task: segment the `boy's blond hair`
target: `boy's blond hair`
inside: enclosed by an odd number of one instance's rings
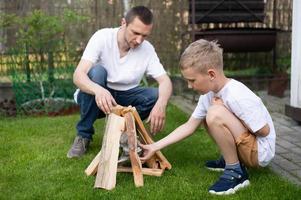
[[[223,69],[223,51],[216,42],[217,41],[209,41],[202,39],[200,39],[190,44],[185,50],[181,56],[180,61],[180,70],[184,70],[188,68],[194,68],[198,69],[201,73],[206,73],[208,69],[213,68],[222,71]]]

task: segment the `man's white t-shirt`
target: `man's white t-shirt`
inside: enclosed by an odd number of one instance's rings
[[[130,49],[126,55],[121,58],[117,41],[117,35],[119,28],[105,28],[95,32],[89,41],[85,49],[81,59],[88,60],[95,64],[100,64],[106,69],[107,73],[107,87],[116,90],[123,91],[131,89],[139,85],[144,75],[145,74],[154,78],[156,78],[166,73],[156,53],[154,48],[148,41],[144,40],[139,46],[134,49]],[[78,88],[74,95],[74,99],[77,103],[77,97],[79,90]]]
[[[236,116],[245,123],[252,133],[254,133],[260,129],[266,124],[268,123],[270,130],[269,136],[264,137],[256,136],[258,147],[258,157],[259,165],[263,167],[269,164],[275,154],[275,144],[276,136],[274,127],[271,116],[263,103],[259,97],[254,94],[251,90],[242,83],[233,79],[231,79],[218,93],[210,92],[204,95],[200,96],[197,106],[191,116],[197,119],[204,119],[207,113],[208,108],[211,104],[213,97],[217,97],[221,98],[227,108]]]
[[[117,41],[117,33],[120,28],[106,28],[97,31],[90,39],[87,45],[83,54],[82,59],[88,60],[94,63],[99,63],[106,69],[107,73],[107,86],[112,89],[119,90],[123,91],[131,89],[138,86],[144,74],[145,74],[154,78],[158,77],[166,73],[162,65],[159,60],[154,48],[148,41],[144,40],[138,47],[134,49],[130,49],[128,53],[120,59],[119,49]]]

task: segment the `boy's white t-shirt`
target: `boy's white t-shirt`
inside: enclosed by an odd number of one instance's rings
[[[156,53],[154,48],[148,41],[144,40],[139,46],[134,49],[130,49],[126,55],[121,58],[120,57],[119,49],[117,41],[117,33],[120,28],[106,28],[96,31],[89,41],[86,47],[82,56],[82,59],[90,61],[95,64],[96,63],[102,65],[106,69],[107,73],[107,86],[112,89],[122,91],[128,90],[133,88],[139,85],[144,75],[145,74],[154,78],[156,78],[166,73]],[[77,100],[77,95],[79,90],[77,90],[74,95],[74,99]]]
[[[263,167],[269,164],[275,154],[275,144],[276,136],[274,127],[271,116],[263,103],[259,97],[254,94],[251,90],[242,83],[233,79],[231,79],[218,93],[210,92],[206,94],[200,96],[197,106],[191,116],[198,119],[204,119],[207,113],[208,108],[211,104],[213,97],[217,97],[221,98],[227,108],[236,116],[245,123],[252,133],[253,133],[261,129],[264,125],[268,123],[270,130],[269,136],[264,137],[256,136],[258,147],[258,157],[259,165]]]

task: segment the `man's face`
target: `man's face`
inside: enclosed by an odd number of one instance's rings
[[[182,73],[184,79],[187,81],[188,87],[188,88],[192,89],[200,94],[204,94],[208,93],[211,89],[210,83],[211,85],[210,76],[211,75],[204,73],[202,73],[197,70],[193,68],[187,68],[183,70],[181,70],[181,74]]]
[[[136,17],[131,23],[127,24],[126,25],[124,21],[125,29],[125,41],[130,48],[134,48],[138,47],[151,32],[153,24],[147,25],[146,25],[142,22]]]

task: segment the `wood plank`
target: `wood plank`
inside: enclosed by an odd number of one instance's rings
[[[124,114],[125,120],[126,129],[125,133],[127,134],[128,138],[129,153],[131,162],[132,169],[134,177],[134,182],[136,187],[140,187],[144,185],[143,178],[142,169],[142,165],[138,155],[137,154],[137,138],[135,125],[135,121],[133,116],[131,112],[128,112]]]
[[[122,111],[124,108],[124,107],[120,105],[116,105],[118,106],[113,107],[112,112],[113,113],[119,116],[121,116]]]
[[[164,171],[164,169],[160,169],[146,168],[142,168],[141,170],[143,175],[156,176],[158,177],[162,176],[162,175]],[[133,172],[132,168],[128,167],[118,167],[117,170],[117,172],[124,172],[131,173]]]
[[[150,144],[154,143],[153,139],[150,136],[145,128],[141,119],[136,109],[133,106],[132,111],[133,115],[136,122],[138,131],[139,131],[145,140],[146,142],[146,144]],[[169,162],[161,152],[162,151],[158,151],[154,154],[158,157],[160,163],[160,167],[170,169],[172,168],[171,164]]]
[[[247,1],[238,3],[234,1],[224,1],[222,4],[220,0],[215,2],[211,0],[209,1],[205,1],[195,2],[195,8],[196,12],[201,12],[205,13],[209,11],[213,12],[226,11],[231,12],[235,11],[248,12],[256,10],[261,10],[263,14],[264,10],[265,4],[263,0],[257,1]],[[192,7],[192,3],[190,0],[189,5],[189,12],[191,12]]]
[[[197,14],[195,15],[195,19],[196,23],[225,23],[244,22],[262,22],[264,19],[264,14],[260,13],[254,13],[254,15],[241,13],[223,13],[219,14],[209,14],[211,15]],[[189,22],[192,23],[191,17],[190,15]]]
[[[98,165],[100,160],[101,151],[99,151],[97,155],[94,158],[87,168],[85,170],[86,175],[88,176],[95,175],[97,172]]]
[[[140,133],[139,135],[142,140],[144,144],[148,144],[153,140],[148,140],[144,138],[144,135],[147,134],[149,136],[138,113],[135,108],[136,107],[128,106],[122,110],[122,116],[123,116],[128,112],[132,112],[133,115],[135,119],[136,124],[138,125],[138,129],[136,130]],[[159,164],[157,161],[158,160],[156,155],[150,158],[150,159],[146,161],[146,163],[148,167],[158,169],[160,165]],[[136,114],[137,116],[134,115]],[[138,118],[138,122],[137,120]]]
[[[124,118],[117,115],[113,113],[111,113],[108,118],[106,128],[103,139],[101,152],[100,159],[98,166],[97,174],[94,186],[96,188],[102,188],[108,190],[115,188],[116,182],[117,167],[118,161],[119,145],[120,137],[124,129],[125,123]]]

